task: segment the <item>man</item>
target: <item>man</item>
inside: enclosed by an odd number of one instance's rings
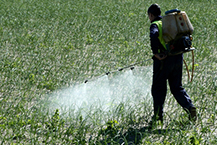
[[[189,119],[195,121],[196,119],[196,109],[192,103],[192,102],[190,98],[183,87],[182,86],[182,80],[183,58],[183,54],[180,54],[171,56],[167,56],[166,52],[167,48],[163,39],[162,34],[162,23],[161,10],[158,4],[153,4],[149,7],[148,12],[148,16],[151,22],[150,30],[150,34],[151,48],[154,55],[153,58],[153,74],[152,91],[154,110],[154,115],[150,124],[151,125],[157,121],[159,120],[159,121],[163,122],[163,107],[165,100],[165,99],[167,92],[167,80],[168,80],[171,92],[179,104],[186,110],[189,115]]]

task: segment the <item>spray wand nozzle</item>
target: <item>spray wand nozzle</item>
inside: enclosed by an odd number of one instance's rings
[[[112,72],[107,72],[106,75],[110,74]]]

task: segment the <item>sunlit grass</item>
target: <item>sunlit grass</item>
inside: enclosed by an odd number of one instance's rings
[[[96,144],[114,142],[128,142],[150,144],[189,144],[216,144],[217,140],[216,136],[216,93],[217,89],[216,62],[216,31],[217,25],[216,0],[208,0],[204,1],[196,0],[139,1],[135,0],[112,0],[108,1],[96,0],[81,0],[77,1],[59,0],[52,1],[30,0],[7,1],[3,0],[0,4],[0,50],[0,128],[1,132],[0,143],[7,144],[13,143],[30,144],[88,144]],[[163,15],[166,10],[177,8],[186,11],[194,27],[193,44],[195,48],[195,70],[193,82],[189,83],[184,68],[183,75],[183,84],[198,109],[198,120],[196,124],[185,124],[187,117],[168,90],[165,106],[165,115],[163,129],[158,128],[151,132],[144,129],[152,114],[152,104],[146,105],[144,99],[136,106],[130,106],[126,101],[119,105],[113,114],[102,114],[102,110],[93,110],[86,119],[80,114],[70,114],[67,118],[55,109],[50,113],[47,109],[47,96],[58,89],[69,86],[75,83],[80,84],[86,79],[93,78],[111,70],[115,70],[121,67],[137,62],[151,58],[151,52],[149,44],[149,29],[150,23],[147,16],[147,10],[151,3],[157,3],[161,6]],[[189,53],[184,55],[189,68],[191,68],[191,54]],[[151,61],[140,65],[152,65]],[[105,118],[104,123],[99,119],[103,116]]]

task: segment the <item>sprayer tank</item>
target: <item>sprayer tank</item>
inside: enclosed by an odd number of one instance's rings
[[[163,17],[162,22],[163,34],[163,38],[166,43],[167,43],[172,40],[174,40],[177,36],[178,34],[182,34],[186,35],[187,34],[191,35],[192,34],[194,29],[187,15],[184,11],[179,12],[181,13],[173,12],[175,13],[170,13],[164,16]]]

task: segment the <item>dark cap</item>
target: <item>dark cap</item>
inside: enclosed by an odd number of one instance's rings
[[[157,4],[152,4],[148,9],[148,15],[150,13],[154,15],[154,16],[158,16],[161,15],[161,10],[159,5]]]

